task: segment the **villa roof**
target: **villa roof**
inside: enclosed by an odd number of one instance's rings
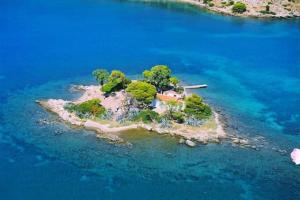
[[[181,101],[178,97],[174,97],[162,94],[157,93],[156,98],[161,101],[165,101],[166,102],[172,100],[179,102]]]

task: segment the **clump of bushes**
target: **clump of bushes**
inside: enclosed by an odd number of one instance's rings
[[[184,123],[185,119],[185,117],[183,113],[181,112],[171,112],[173,113],[169,113],[171,114],[169,115],[172,120],[177,121],[175,122],[182,124],[180,123]]]
[[[66,104],[64,108],[69,111],[71,112],[75,112],[80,118],[84,118],[99,117],[105,113],[105,109],[101,104],[100,105],[101,101],[100,99],[92,99],[90,100],[89,100],[79,104],[75,104],[71,103]]]
[[[214,5],[214,3],[213,2],[209,2],[208,6],[209,4],[209,7],[213,7]]]
[[[232,8],[232,12],[237,13],[244,13],[246,10],[246,5],[244,3],[240,2],[236,2],[233,6]]]
[[[145,123],[150,123],[155,121],[158,122],[160,121],[160,117],[158,113],[154,111],[146,109],[147,110],[141,110],[137,115],[135,118],[135,121],[141,121]]]

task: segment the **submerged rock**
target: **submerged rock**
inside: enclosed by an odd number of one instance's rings
[[[190,140],[186,140],[185,143],[187,145],[191,147],[197,146],[196,145],[196,143]]]
[[[297,165],[299,165],[300,163],[300,149],[295,148],[291,153],[291,158],[293,162]]]

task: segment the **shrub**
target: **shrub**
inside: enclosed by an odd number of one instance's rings
[[[235,2],[231,0],[231,1],[228,2],[227,6],[231,6],[234,5]]]
[[[141,121],[145,123],[150,123],[155,121],[159,121],[160,119],[159,114],[154,111],[150,110],[143,110],[139,112],[135,119],[137,121]]]
[[[100,104],[102,102],[98,99],[92,99],[79,104],[71,104],[73,103],[66,104],[64,108],[69,111],[72,112],[74,112],[81,118],[100,117],[105,112],[105,108]]]
[[[178,102],[174,100],[170,100],[166,102],[167,111],[170,113],[178,111],[180,111],[182,107],[182,103],[180,102]]]
[[[192,116],[196,118],[197,119],[204,119],[209,117],[210,115],[211,117],[212,112],[211,108],[206,104],[205,104],[200,96],[195,94],[192,94],[192,95],[186,98],[185,101],[185,107],[184,111],[188,116]]]
[[[170,116],[172,120],[174,120],[178,123],[183,123],[185,121],[184,116],[185,115],[181,112],[172,112]]]
[[[214,3],[213,2],[209,2],[208,6],[209,4],[209,7],[213,7],[214,5]]]
[[[245,4],[241,2],[238,2],[234,4],[232,8],[232,12],[237,13],[242,13],[246,11],[246,5]]]

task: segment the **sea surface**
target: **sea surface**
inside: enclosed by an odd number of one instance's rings
[[[224,16],[180,4],[168,3],[157,3],[151,4],[123,1],[103,0],[0,0],[0,195],[0,199],[6,200],[101,199],[223,199],[271,200],[300,199],[300,168],[291,162],[289,154],[295,147],[300,148],[300,19],[278,20],[259,20]],[[114,144],[96,138],[94,133],[69,126],[37,105],[34,100],[52,98],[75,99],[81,94],[70,91],[71,84],[95,84],[90,72],[95,68],[120,69],[132,77],[157,64],[166,64],[186,84],[208,84],[208,88],[196,91],[216,110],[220,111],[227,126],[227,131],[248,138],[259,150],[236,147],[225,141],[221,144],[200,145],[194,148],[178,144],[178,138],[138,130],[126,132],[122,136],[133,145]]]

